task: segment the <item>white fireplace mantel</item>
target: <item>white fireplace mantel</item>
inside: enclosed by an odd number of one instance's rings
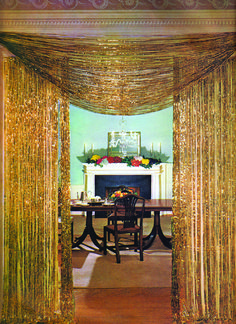
[[[158,165],[153,165],[151,169],[147,169],[141,166],[137,167],[131,167],[124,163],[113,163],[101,166],[97,166],[93,164],[84,163],[85,190],[93,196],[95,196],[95,176],[98,175],[151,175],[151,199],[159,199],[172,198],[172,163],[162,163]]]

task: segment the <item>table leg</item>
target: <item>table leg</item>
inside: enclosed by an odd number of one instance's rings
[[[159,237],[160,238],[162,242],[167,248],[172,249],[172,247],[171,238],[167,238],[163,233],[161,228],[160,219],[160,211],[159,214],[157,216],[157,230]]]
[[[157,234],[162,242],[166,247],[170,249],[172,248],[171,239],[172,238],[167,238],[163,233],[161,228],[160,219],[160,211],[155,211],[154,214],[154,222],[153,227],[151,233],[144,238],[143,239],[143,245],[144,245],[143,249],[147,249],[152,245]]]
[[[93,243],[98,247],[100,251],[103,249],[102,245],[98,243],[97,239],[102,240],[103,240],[103,238],[97,235],[94,230],[92,223],[92,211],[87,211],[86,220],[86,226],[81,236],[75,239],[75,242],[73,242],[72,247],[72,248],[79,247],[80,244],[84,241],[87,236],[88,235],[89,235]]]
[[[149,235],[145,236],[143,239],[143,250],[145,250],[149,248],[153,243],[155,239],[157,232],[157,222],[156,215],[154,215],[154,222],[153,227]]]

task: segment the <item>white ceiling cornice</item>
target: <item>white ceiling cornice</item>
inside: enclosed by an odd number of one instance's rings
[[[65,11],[41,11],[19,11],[9,10],[7,11],[1,11],[0,20],[0,31],[9,32],[36,33],[52,35],[85,36],[142,36],[165,35],[175,35],[199,33],[232,32],[236,32],[235,10],[182,10],[142,11],[144,10],[128,11],[108,10],[100,11],[96,10],[84,11],[69,10]]]

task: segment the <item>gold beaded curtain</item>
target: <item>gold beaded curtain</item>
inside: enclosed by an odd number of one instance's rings
[[[235,215],[236,207],[236,111],[235,107],[236,97],[235,69],[236,63],[235,58],[227,61],[205,79],[200,81],[191,87],[181,92],[174,106],[174,209],[173,276],[172,299],[173,311],[177,323],[236,323],[236,219]],[[183,71],[180,70],[177,77],[181,78]]]
[[[168,37],[164,36],[146,37],[109,37],[77,37],[36,35],[11,33],[0,33],[0,43],[21,59],[26,65],[31,67],[38,73],[68,93],[71,103],[81,108],[98,113],[116,115],[136,115],[160,110],[173,105],[173,94],[183,89],[191,83],[204,77],[211,71],[218,66],[235,51],[235,33],[210,34]],[[174,59],[188,56],[188,60],[180,60],[181,67],[185,72],[182,77],[177,83],[173,81]],[[63,59],[68,58],[68,64],[65,72],[61,68]],[[192,71],[191,67],[198,64],[198,70]]]
[[[58,322],[62,315],[71,316],[72,288],[70,292],[69,300],[60,301],[59,288],[60,284],[58,258],[58,235],[57,231],[58,225],[58,101],[60,92],[54,85],[38,76],[35,72],[25,67],[19,59],[11,58],[6,60],[4,65],[5,85],[5,173],[4,232],[4,298],[2,316],[3,323],[19,323]],[[71,257],[64,253],[62,258],[68,267],[67,273],[63,272],[61,278],[63,299],[65,296],[63,287],[72,281],[72,274],[70,270]],[[70,241],[70,223],[68,231],[65,220],[63,224],[64,240]],[[64,212],[64,218],[70,218],[70,213]],[[70,126],[61,125],[61,132]],[[61,110],[65,111],[66,103],[62,103]],[[68,181],[68,177],[62,175],[63,182]],[[69,141],[66,135],[63,140],[68,145]],[[70,167],[63,165],[65,171]],[[62,304],[62,308],[60,312],[60,304]],[[68,319],[65,323],[71,323]]]

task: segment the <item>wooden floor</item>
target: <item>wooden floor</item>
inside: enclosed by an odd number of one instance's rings
[[[151,323],[160,324],[171,324],[172,320],[170,296],[171,292],[171,288],[115,288],[113,289],[83,288],[81,289],[74,289],[75,311],[75,323],[86,324],[147,324]]]
[[[143,288],[141,280],[136,287],[132,285],[133,288],[121,288],[123,284],[119,287],[115,288],[101,288],[94,288],[90,287],[82,288],[74,288],[75,316],[75,323],[82,324],[168,324],[172,324],[171,301],[171,288],[167,286],[161,287]],[[113,259],[109,267],[108,262],[104,262],[104,274],[109,275],[109,271],[116,277],[122,279],[122,275],[125,271],[117,273],[117,265]],[[85,218],[79,219],[76,217],[74,223],[74,233],[81,233],[81,229],[77,226],[84,226]],[[102,236],[102,219],[94,219],[94,225],[97,233]],[[162,219],[162,225],[165,232],[171,232],[170,222],[168,217]],[[81,269],[81,261],[76,259],[77,253],[73,253],[73,264],[75,268]],[[96,266],[93,270],[93,282],[95,274],[99,278],[101,274]],[[160,249],[164,247],[158,245],[158,241],[156,241],[155,249]],[[149,226],[145,232],[150,233]],[[146,220],[145,224],[148,226],[149,222]],[[165,265],[163,262],[162,266],[165,270]],[[123,262],[118,266],[123,266]],[[123,280],[123,283],[127,281]],[[87,243],[89,244],[90,239]]]

